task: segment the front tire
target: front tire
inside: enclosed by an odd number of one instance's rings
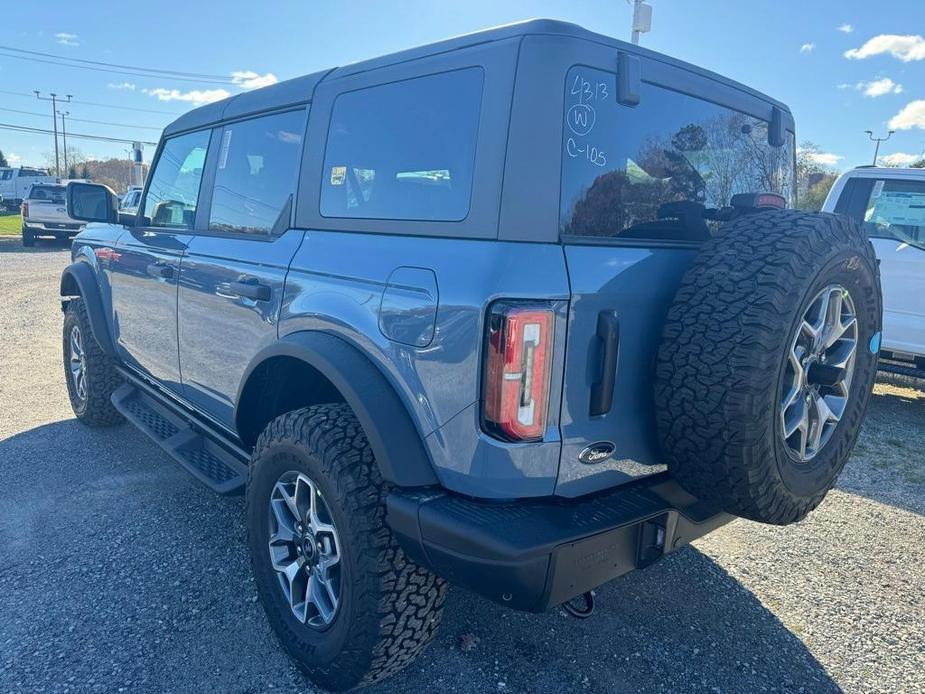
[[[86,307],[82,299],[74,299],[68,302],[65,312],[63,331],[63,353],[64,369],[70,402],[75,416],[84,424],[94,427],[110,426],[121,423],[124,419],[111,403],[111,395],[123,382],[117,370],[115,360],[103,352],[92,333]]]
[[[255,446],[247,492],[248,543],[259,596],[273,629],[295,663],[315,683],[327,689],[341,691],[381,680],[409,664],[432,641],[440,622],[446,590],[446,582],[411,561],[400,548],[385,521],[385,482],[381,479],[367,439],[351,410],[345,404],[327,404],[302,409],[279,416],[268,425]],[[320,597],[312,598],[316,586]]]

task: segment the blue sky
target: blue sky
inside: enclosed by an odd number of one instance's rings
[[[1,45],[82,59],[220,76],[239,84],[219,84],[76,69],[16,58],[0,48],[0,123],[51,128],[50,105],[31,96],[32,91],[72,93],[70,132],[156,141],[160,129],[181,112],[224,92],[236,93],[247,86],[295,76],[507,22],[542,16],[567,20],[618,38],[628,39],[631,9],[625,0],[574,0],[568,2],[509,0],[433,0],[316,2],[225,0],[221,3],[163,0],[150,4],[45,0],[37,3],[4,3]],[[822,161],[839,169],[869,163],[874,149],[864,130],[884,134],[892,126],[898,131],[880,150],[900,163],[925,149],[925,0],[650,0],[654,10],[653,31],[642,38],[645,46],[713,70],[754,87],[788,103],[795,114],[799,141],[813,140],[823,152]],[[51,136],[0,130],[0,147],[14,163],[42,164],[53,147]],[[71,139],[70,143],[92,157],[124,156],[126,145]]]

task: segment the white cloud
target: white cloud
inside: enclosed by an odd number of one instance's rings
[[[854,32],[854,28],[850,23],[845,23],[836,28],[839,31],[848,34]]]
[[[815,47],[815,43],[808,42],[803,44],[800,48],[800,53],[809,53],[813,51]]]
[[[194,90],[186,92],[181,92],[176,89],[169,89],[161,87],[153,89],[143,89],[142,92],[148,95],[156,97],[159,101],[174,101],[189,102],[197,106],[221,100],[230,96],[230,92],[224,89]]]
[[[888,124],[890,129],[897,130],[908,130],[913,128],[917,128],[925,130],[925,99],[921,99],[910,102],[891,119]]]
[[[857,83],[856,89],[863,92],[864,96],[869,97],[876,97],[888,94],[899,94],[903,92],[903,86],[895,82],[887,76],[873,81],[865,82],[864,81]]]
[[[907,35],[881,34],[868,40],[863,46],[845,51],[844,56],[849,59],[862,59],[877,55],[888,53],[894,57],[905,62],[920,60],[925,60],[925,39],[920,35]]]
[[[925,154],[915,154],[899,152],[879,157],[878,163],[884,166],[903,167],[907,167],[925,158]]]
[[[11,152],[6,155],[6,158],[10,166],[16,166],[22,163],[22,156],[14,152]]]
[[[55,33],[55,36],[57,43],[67,46],[75,47],[80,45],[78,34],[63,32]]]
[[[118,90],[123,90],[136,91],[136,84],[125,81],[118,83],[108,83],[108,88]]]
[[[853,85],[851,85],[847,83],[841,83],[837,85],[836,84],[836,88],[840,90],[844,90],[849,88]]]
[[[236,71],[232,73],[233,83],[247,89],[253,89],[268,86],[276,83],[279,81],[277,77],[271,73],[266,73],[265,75],[261,75],[253,71]]]
[[[830,167],[834,166],[845,157],[838,155],[834,153],[822,152],[807,151],[801,148],[797,148],[797,154],[805,154],[808,159],[820,165]]]

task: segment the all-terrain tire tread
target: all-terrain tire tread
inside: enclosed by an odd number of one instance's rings
[[[390,488],[381,477],[365,433],[349,406],[340,402],[313,406],[289,412],[274,419],[257,440],[250,470],[252,476],[263,452],[280,443],[302,445],[321,462],[322,470],[338,490],[338,499],[353,524],[349,531],[350,542],[356,543],[360,561],[372,570],[354,577],[355,597],[375,619],[379,629],[356,642],[352,656],[347,653],[329,666],[325,680],[357,681],[353,686],[365,686],[385,678],[404,668],[420,654],[434,638],[440,623],[447,587],[445,581],[412,561],[401,549],[386,522],[385,496]],[[249,479],[247,504],[258,503],[249,493],[253,487]],[[310,676],[318,674],[309,670],[296,660],[297,665]],[[365,672],[358,680],[357,675],[363,668]]]
[[[80,297],[67,301],[63,334],[63,347],[65,374],[70,400],[76,416],[82,423],[92,427],[104,427],[117,425],[123,422],[124,418],[112,404],[111,395],[124,382],[117,369],[116,359],[104,353],[93,335],[84,301]],[[76,321],[80,329],[85,357],[85,364],[87,384],[87,398],[85,407],[81,410],[68,369],[69,349],[69,340],[71,321]]]
[[[841,251],[851,253],[869,266],[875,278],[879,270],[872,246],[857,223],[845,217],[785,210],[746,216],[726,225],[702,247],[683,279],[666,319],[656,363],[656,416],[659,435],[670,471],[687,490],[739,516],[782,525],[801,519],[819,504],[835,481],[856,440],[871,391],[874,376],[862,394],[861,414],[847,424],[854,433],[842,440],[838,467],[828,486],[807,497],[796,496],[776,477],[774,465],[770,465],[773,427],[767,425],[776,386],[773,382],[788,347],[790,326],[820,266],[805,259],[831,258]],[[880,307],[879,280],[875,289]]]

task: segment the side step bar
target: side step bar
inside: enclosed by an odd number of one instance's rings
[[[246,453],[235,447],[221,445],[197,429],[186,419],[161,402],[154,396],[132,383],[126,383],[114,392],[111,399],[114,406],[128,420],[151,438],[198,480],[220,494],[233,494],[242,492],[247,481],[248,469]]]

